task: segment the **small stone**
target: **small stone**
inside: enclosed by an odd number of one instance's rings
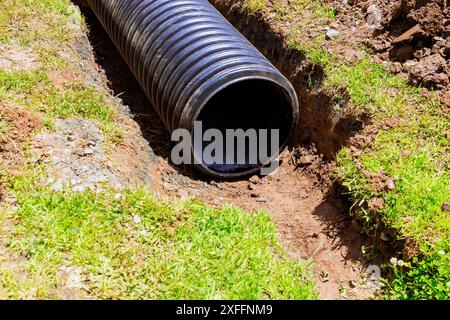
[[[394,190],[396,186],[395,185],[394,181],[391,179],[389,179],[386,183],[386,188],[389,190]]]
[[[259,177],[255,175],[256,176],[252,176],[249,180],[249,182],[256,185],[259,184],[260,180],[260,178]]]
[[[390,236],[388,235],[383,231],[382,233],[381,231],[380,238],[381,240],[387,242],[391,241],[392,240]]]
[[[87,145],[93,147],[91,146],[96,146],[97,142],[96,144],[96,141],[92,140],[88,140],[90,141],[87,141]]]
[[[256,200],[257,202],[262,203],[266,203],[267,202],[267,198],[260,198]]]
[[[357,286],[357,285],[356,281],[352,280],[350,281],[349,282],[349,287],[352,288],[356,288]]]
[[[311,155],[304,155],[306,156],[301,156],[298,161],[298,164],[305,165],[309,165],[313,163],[315,159],[315,156]]]
[[[256,185],[252,183],[249,183],[248,185],[248,189],[251,190],[256,190]]]
[[[338,35],[339,37],[340,32],[334,29],[329,29],[328,31],[327,29],[326,35],[326,39],[331,40],[337,37]]]
[[[421,34],[423,34],[423,32],[420,24],[417,24],[405,32],[394,40],[393,43],[396,44],[407,41],[411,40]]]
[[[366,19],[369,28],[372,29],[380,29],[382,28],[381,23],[382,19],[382,15],[381,11],[377,5],[373,4],[368,7],[367,12],[367,21]]]
[[[219,183],[215,181],[211,181],[210,184],[213,186],[218,187],[216,188],[221,189],[221,187]]]
[[[361,52],[360,51],[349,48],[344,51],[343,51],[342,55],[344,58],[346,60],[351,63],[355,63],[363,59],[364,58],[364,54]]]
[[[407,150],[402,150],[402,151],[401,153],[404,158],[406,158],[410,156],[411,155],[411,151]]]
[[[140,235],[144,237],[150,236],[149,235],[149,234],[147,230],[143,230],[139,232]]]
[[[94,151],[90,148],[86,148],[84,151],[84,155],[90,155],[94,154]]]
[[[67,138],[67,141],[71,142],[75,141],[75,137],[73,135],[69,135]]]

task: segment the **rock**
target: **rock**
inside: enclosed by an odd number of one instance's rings
[[[396,187],[394,181],[392,179],[388,179],[386,183],[386,188],[389,190],[394,190]]]
[[[136,214],[133,218],[133,220],[136,224],[140,224],[142,221],[141,217],[137,215]]]
[[[82,185],[76,185],[72,187],[72,191],[76,193],[83,193],[86,189],[86,187]]]
[[[399,47],[395,52],[396,57],[401,61],[404,61],[412,59],[414,56],[414,49],[412,46],[408,45],[403,45]]]
[[[382,210],[384,207],[385,203],[383,199],[381,198],[377,198],[369,200],[368,205],[368,206],[370,210],[375,211]]]
[[[381,240],[387,242],[391,241],[393,239],[390,236],[383,231],[382,233],[381,231],[380,238]]]
[[[357,286],[357,285],[356,281],[352,280],[350,281],[349,282],[349,287],[352,288],[356,288]]]
[[[378,30],[382,28],[381,24],[382,20],[382,14],[380,9],[379,8],[376,4],[373,4],[368,7],[367,12],[367,18],[366,20],[369,28],[371,29]]]
[[[363,59],[364,58],[364,54],[362,52],[355,50],[351,48],[349,48],[342,52],[342,54],[343,58],[349,62],[351,63],[355,63]]]
[[[340,32],[334,29],[328,29],[326,33],[326,39],[331,40],[337,37],[340,33]]]
[[[261,179],[258,176],[254,175],[256,176],[252,176],[249,180],[249,182],[256,185],[260,183]]]
[[[267,202],[267,198],[260,198],[256,200],[257,202],[262,203],[266,203]]]
[[[446,202],[444,202],[442,206],[442,210],[443,212],[450,213],[450,204]]]
[[[84,149],[84,155],[86,156],[94,154],[94,150],[91,149],[91,148],[88,148]]]
[[[303,165],[309,165],[315,162],[315,156],[311,155],[305,155],[300,157],[297,163]]]
[[[168,191],[173,191],[177,189],[177,187],[167,182],[163,182],[162,184],[162,188]]]
[[[445,86],[449,84],[449,80],[446,60],[439,54],[434,54],[424,58],[419,62],[415,64],[409,69],[409,73],[410,81],[414,84],[423,84],[427,86],[433,86],[440,87]]]
[[[215,181],[211,181],[210,184],[213,186],[218,187],[216,188],[221,189],[221,187],[219,183]]]
[[[251,190],[255,190],[256,189],[256,185],[252,183],[249,183],[248,185],[248,189]]]

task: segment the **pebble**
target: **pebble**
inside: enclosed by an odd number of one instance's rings
[[[137,215],[136,214],[133,218],[133,220],[136,224],[140,224],[142,221],[141,217]]]
[[[340,33],[340,32],[334,29],[329,29],[326,33],[326,38],[330,40],[331,40],[337,37]]]
[[[260,198],[256,200],[257,202],[262,203],[266,203],[267,202],[267,198]]]
[[[442,206],[442,211],[445,212],[450,213],[450,204],[445,202],[444,202]]]
[[[82,193],[86,190],[86,187],[82,185],[77,185],[73,187],[72,190],[73,192],[77,192]]]

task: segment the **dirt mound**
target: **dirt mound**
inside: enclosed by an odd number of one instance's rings
[[[392,61],[397,62],[393,68],[395,72],[406,74],[411,82],[416,85],[422,85],[426,87],[445,91],[449,90],[450,64],[450,21],[449,17],[450,11],[446,0],[378,0],[365,2],[361,7],[366,14],[367,24],[374,30],[373,39],[367,42],[368,46],[376,52],[383,54]]]

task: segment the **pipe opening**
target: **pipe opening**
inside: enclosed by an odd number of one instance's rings
[[[295,124],[293,100],[286,89],[274,82],[268,80],[252,79],[235,83],[216,93],[203,107],[196,120],[202,122],[202,137],[206,138],[209,130],[209,141],[203,141],[201,148],[194,148],[194,155],[204,169],[220,176],[238,176],[251,173],[270,162],[287,142]],[[217,138],[216,134],[220,134],[222,138]]]

